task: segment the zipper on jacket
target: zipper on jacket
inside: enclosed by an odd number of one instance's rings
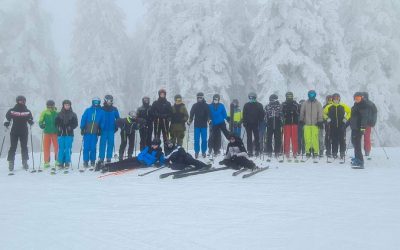
[[[96,113],[92,114],[92,121],[91,134],[93,133],[94,121],[95,121],[97,109],[95,107],[95,112]]]

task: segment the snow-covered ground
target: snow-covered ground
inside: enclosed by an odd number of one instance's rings
[[[164,169],[144,177],[137,176],[149,169],[136,170],[123,175],[98,179],[99,173],[73,171],[66,175],[60,173],[52,177],[48,172],[32,174],[18,169],[14,176],[8,176],[5,158],[0,160],[0,249],[308,249],[342,249],[377,249],[394,250],[400,248],[400,185],[399,148],[387,148],[390,160],[384,156],[381,148],[373,150],[373,160],[366,162],[365,170],[353,170],[347,165],[333,164],[293,163],[271,162],[269,170],[247,179],[231,176],[231,170],[179,179],[159,179],[159,174],[169,170]],[[40,158],[36,154],[36,163]]]

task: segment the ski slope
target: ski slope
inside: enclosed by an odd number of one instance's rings
[[[399,148],[386,148],[391,160],[385,158],[382,149],[373,149],[373,160],[366,162],[365,170],[352,170],[347,163],[343,166],[337,162],[328,164],[323,160],[318,164],[308,163],[279,163],[275,161],[269,163],[270,169],[246,179],[231,176],[233,170],[228,170],[179,179],[159,179],[159,174],[170,171],[164,169],[142,177],[137,175],[152,169],[140,169],[121,175],[98,179],[99,173],[73,171],[66,175],[61,172],[53,176],[46,172],[33,174],[21,170],[18,165],[14,176],[9,176],[5,159],[0,159],[0,249],[307,249],[395,250],[400,248],[400,187]],[[37,154],[36,162],[40,161]],[[74,154],[75,162],[78,156]]]

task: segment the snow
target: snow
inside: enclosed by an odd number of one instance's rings
[[[385,148],[391,158],[387,160],[381,148],[374,148],[372,161],[366,161],[366,170],[352,170],[347,163],[343,166],[337,162],[328,165],[323,159],[319,164],[308,163],[269,163],[270,169],[248,179],[231,176],[232,170],[223,171],[180,179],[159,179],[159,174],[169,171],[164,169],[143,177],[137,175],[150,169],[140,169],[118,176],[112,176],[102,179],[97,178],[100,174],[91,172],[79,173],[76,169],[66,175],[59,173],[53,177],[47,172],[33,174],[21,170],[19,165],[14,176],[7,176],[6,159],[0,159],[0,222],[0,249],[309,249],[398,249],[400,228],[400,187],[397,148]],[[39,155],[35,155],[36,165],[39,161]],[[78,154],[74,154],[74,162],[77,162]],[[257,159],[258,164],[268,164]]]

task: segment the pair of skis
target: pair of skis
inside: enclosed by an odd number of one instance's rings
[[[243,175],[242,178],[247,178],[257,174],[266,170],[269,169],[269,166],[265,166],[267,167],[263,167],[253,170],[249,173]],[[249,170],[245,168],[243,168],[239,170],[234,172],[232,175],[233,176],[237,176]]]

